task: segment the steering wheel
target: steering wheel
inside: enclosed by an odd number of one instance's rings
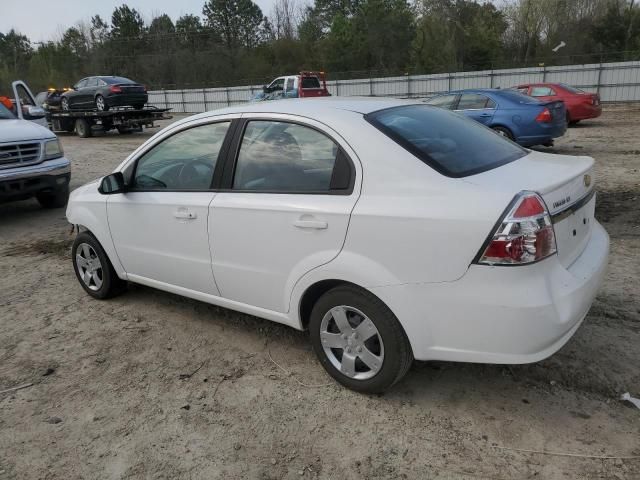
[[[210,162],[198,159],[194,159],[183,164],[178,175],[178,181],[182,188],[188,188],[199,187],[203,180],[210,180],[213,175],[213,167]],[[208,170],[210,174],[204,175],[195,167],[198,165],[202,165]],[[201,186],[208,188],[209,184]]]

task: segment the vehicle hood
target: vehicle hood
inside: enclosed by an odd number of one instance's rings
[[[46,128],[33,122],[19,119],[0,120],[0,143],[17,142],[33,140],[39,140],[51,138],[56,138],[52,132]]]

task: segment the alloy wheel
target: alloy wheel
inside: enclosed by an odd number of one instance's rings
[[[322,346],[327,357],[333,366],[346,376],[358,380],[364,380],[374,377],[381,369],[384,359],[384,345],[380,334],[374,323],[361,311],[353,307],[342,305],[334,307],[325,314],[321,322],[320,331],[320,338]]]
[[[98,96],[95,101],[96,103],[96,107],[98,111],[104,111],[105,109],[105,101],[103,97],[102,96]]]
[[[61,102],[62,110],[64,111],[68,111],[69,109],[69,102],[67,98],[63,98]]]
[[[75,262],[80,276],[85,285],[91,290],[96,291],[102,287],[103,281],[103,271],[101,262],[96,252],[92,246],[86,243],[81,243],[76,250]]]

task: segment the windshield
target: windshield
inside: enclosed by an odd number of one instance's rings
[[[14,114],[9,110],[1,103],[0,104],[0,119],[14,119],[16,118]]]
[[[451,177],[464,177],[495,168],[527,155],[528,151],[473,120],[441,108],[424,105],[408,105],[381,110],[366,115],[365,119],[404,148],[441,173]]]

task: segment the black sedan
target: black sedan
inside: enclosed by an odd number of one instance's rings
[[[95,76],[82,79],[70,90],[62,94],[61,103],[62,110],[91,110],[106,111],[113,107],[121,107],[128,106],[141,110],[147,102],[148,98],[146,87],[127,78],[115,76]]]

